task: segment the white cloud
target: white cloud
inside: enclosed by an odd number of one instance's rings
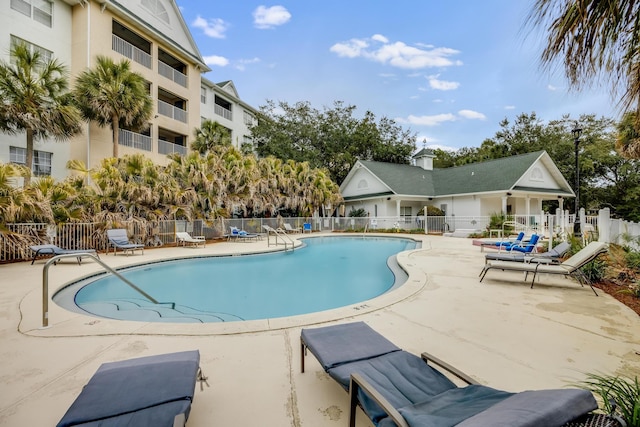
[[[355,39],[351,39],[350,41],[333,45],[330,49],[330,51],[336,53],[338,56],[343,57],[355,58],[356,57],[362,56],[366,49],[369,45],[365,40]]]
[[[229,60],[228,59],[221,56],[213,55],[209,56],[204,56],[203,58],[206,64],[212,66],[218,66],[223,67],[228,65],[229,64]]]
[[[444,122],[452,121],[456,121],[456,116],[450,113],[442,114],[427,116],[420,116],[410,115],[406,118],[400,118],[396,119],[397,122],[415,125],[426,126],[436,126]]]
[[[371,39],[374,41],[377,41],[383,43],[388,43],[388,39],[384,36],[379,34],[374,34]]]
[[[235,64],[235,68],[241,71],[245,70],[247,65],[254,64],[260,62],[260,59],[256,57],[249,59],[242,59],[240,60]]]
[[[513,105],[508,105],[504,107],[504,109],[509,110],[514,110],[515,108],[515,106]]]
[[[439,76],[430,76],[426,78],[428,78],[430,87],[433,89],[445,91],[457,89],[461,84],[458,82],[439,80],[436,78]]]
[[[469,119],[486,120],[486,116],[482,113],[471,110],[463,109],[465,110],[462,110],[458,111],[458,115],[464,118]]]
[[[446,146],[447,145],[435,144],[429,144],[428,143],[427,148],[432,149],[438,149],[449,152],[455,152],[459,149],[458,148]]]
[[[558,87],[554,86],[549,84],[547,87],[548,90],[553,91],[559,90],[558,89]]]
[[[421,126],[437,126],[445,122],[452,122],[461,119],[467,119],[484,120],[487,118],[484,114],[467,109],[458,111],[457,115],[450,113],[445,113],[433,115],[426,115],[422,116],[410,115],[406,118],[398,118],[394,120],[399,123]]]
[[[225,38],[225,33],[229,26],[228,24],[221,19],[215,19],[207,20],[198,15],[192,24],[196,28],[202,29],[205,35],[214,38]]]
[[[391,42],[385,37],[379,34],[377,34],[367,39],[353,39],[343,42],[335,43],[329,50],[341,57],[347,57],[351,58],[362,57],[366,59],[404,69],[417,69],[435,67],[445,67],[455,65],[462,65],[461,61],[454,61],[449,58],[459,53],[457,50],[443,47],[438,48],[422,46],[417,47],[408,45],[402,42]]]
[[[277,6],[268,7],[260,5],[253,13],[255,27],[261,29],[269,29],[286,23],[291,19],[291,15],[285,7],[277,5]]]

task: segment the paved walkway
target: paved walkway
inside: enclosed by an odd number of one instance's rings
[[[101,363],[168,352],[199,349],[203,371],[209,376],[210,389],[197,390],[188,426],[347,426],[348,394],[324,374],[313,357],[308,355],[306,373],[300,374],[300,327],[363,320],[402,348],[417,354],[426,350],[458,367],[486,385],[513,391],[528,389],[561,387],[583,378],[586,371],[635,377],[640,373],[640,319],[635,313],[606,294],[596,297],[590,289],[560,277],[543,277],[541,284],[530,290],[518,273],[489,272],[482,284],[477,277],[484,262],[483,253],[467,239],[432,236],[416,236],[423,241],[423,249],[403,253],[397,258],[411,276],[405,286],[384,296],[360,304],[323,313],[274,320],[215,324],[156,324],[107,320],[71,313],[50,302],[49,328],[42,330],[42,262],[0,265],[0,426],[54,426]],[[209,244],[204,249],[168,248],[145,250],[145,255],[100,257],[113,267],[160,258],[198,254],[237,253],[267,249],[265,241],[256,243],[228,242]],[[67,260],[50,269],[51,292],[70,280],[97,270],[97,265],[89,260],[78,266],[74,260]],[[358,427],[370,426],[363,416],[358,416]]]

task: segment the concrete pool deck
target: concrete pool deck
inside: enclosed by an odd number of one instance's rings
[[[210,388],[197,387],[188,426],[347,426],[349,396],[325,374],[311,354],[306,357],[306,373],[300,373],[300,328],[363,320],[403,349],[419,354],[425,350],[459,368],[486,385],[511,391],[563,387],[584,378],[586,371],[633,377],[640,374],[640,316],[601,291],[597,298],[589,288],[560,277],[546,276],[531,290],[519,273],[490,271],[482,284],[477,279],[484,263],[484,254],[468,239],[418,235],[407,236],[423,241],[421,249],[401,253],[397,259],[410,276],[405,286],[368,302],[327,312],[262,321],[198,324],[171,324],[117,321],[76,314],[49,303],[49,328],[42,329],[42,276],[44,261],[0,265],[0,426],[43,426],[56,424],[101,363],[162,353],[199,349],[202,369],[209,378]],[[220,242],[196,249],[177,247],[146,250],[144,255],[100,255],[112,268],[157,259],[207,254],[242,253],[268,249],[266,241],[254,242]],[[50,294],[71,280],[100,270],[98,265],[86,259],[80,266],[71,258],[49,268]],[[371,426],[360,413],[357,426]]]

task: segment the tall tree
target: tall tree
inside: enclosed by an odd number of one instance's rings
[[[134,131],[144,130],[148,125],[153,109],[152,101],[144,77],[138,73],[131,71],[130,63],[127,59],[116,63],[110,58],[98,55],[95,68],[83,71],[78,77],[74,91],[76,101],[86,119],[96,121],[100,127],[111,126],[113,134],[113,157],[118,157],[119,131],[122,126]]]
[[[314,108],[307,102],[299,102],[293,105],[283,102],[268,101],[267,105],[262,106],[257,124],[250,129],[257,153],[265,157],[271,155],[286,161],[308,162],[312,168],[324,168],[329,172],[331,179],[339,183],[343,180],[355,162],[360,159],[399,163],[408,163],[415,148],[415,135],[403,129],[392,120],[385,117],[378,120],[372,112],[367,111],[362,118],[353,117],[357,107],[337,101],[332,108],[325,108],[321,111]]]
[[[563,61],[565,73],[572,87],[578,89],[591,84],[597,78],[608,80],[611,85],[612,94],[619,94],[621,107],[636,110],[640,105],[640,75],[637,64],[640,63],[640,2],[633,0],[536,0],[529,16],[532,26],[541,26],[546,33],[548,41],[541,58],[544,65],[549,66],[559,59]]]
[[[34,140],[40,140],[52,137],[57,140],[66,140],[81,131],[81,119],[79,111],[72,103],[67,91],[68,79],[65,66],[55,59],[45,60],[37,49],[31,50],[24,44],[19,43],[12,48],[11,53],[12,62],[0,62],[0,130],[9,134],[26,133],[26,167],[31,171],[34,152]],[[25,187],[30,184],[31,173],[27,173],[24,178]]]
[[[228,129],[216,121],[206,120],[201,123],[200,128],[195,129],[194,134],[195,138],[191,148],[201,154],[204,154],[216,146],[226,146],[232,144],[231,136]]]

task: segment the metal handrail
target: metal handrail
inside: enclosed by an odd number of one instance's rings
[[[275,244],[276,245],[278,245],[278,237],[281,237],[285,247],[285,253],[288,249],[288,245],[284,238],[286,235],[286,237],[289,241],[290,244],[291,242],[291,250],[293,251],[295,248],[295,244],[293,240],[289,235],[285,232],[281,230],[272,228],[273,227],[267,226],[266,225],[264,226],[267,231],[267,240],[268,246],[270,246],[269,235],[270,232],[273,232],[276,237]]]
[[[48,271],[51,264],[55,264],[58,260],[66,258],[78,258],[87,257],[91,258],[109,272],[121,280],[154,304],[160,304],[157,300],[152,297],[112,268],[100,260],[97,256],[90,253],[76,253],[72,254],[65,254],[54,256],[46,262],[43,268],[43,282],[42,289],[43,301],[42,324],[42,328],[48,328]]]

